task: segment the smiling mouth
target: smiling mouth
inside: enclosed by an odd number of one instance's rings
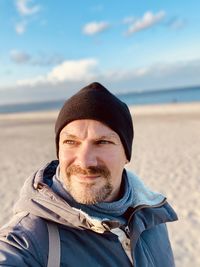
[[[98,175],[72,175],[77,178],[74,179],[80,180],[82,182],[87,181],[85,182],[91,181],[92,182],[96,179],[100,178],[102,176]]]

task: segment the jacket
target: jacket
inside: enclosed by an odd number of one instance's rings
[[[120,225],[119,221],[108,220],[98,222],[83,212],[72,207],[61,197],[51,189],[52,179],[58,165],[58,161],[52,161],[26,180],[14,209],[14,215],[10,222],[3,227],[0,231],[0,266],[31,267],[44,267],[48,266],[49,248],[53,246],[55,252],[59,249],[53,244],[49,244],[48,222],[56,226],[59,232],[60,250],[60,266],[65,267],[79,266],[84,267],[120,267],[124,266],[145,267],[174,267],[175,265],[166,226],[166,222],[177,220],[176,214],[167,201],[165,197],[158,193],[150,191],[134,174],[127,172],[127,175],[133,179],[135,184],[136,200],[133,206],[128,209],[124,215],[128,221],[126,226]],[[121,229],[129,241],[131,259],[128,255],[119,237],[115,232],[116,229]]]

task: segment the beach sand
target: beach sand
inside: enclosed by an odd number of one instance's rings
[[[168,227],[177,267],[200,267],[200,258],[199,254],[200,248],[200,173],[199,169],[200,163],[200,103],[194,103],[192,104],[178,104],[147,106],[140,106],[130,107],[133,117],[135,132],[132,159],[127,168],[133,171],[142,178],[149,187],[166,195],[169,201],[177,212],[179,218],[179,222],[169,223]],[[1,208],[0,225],[6,224],[12,213],[12,207],[19,195],[19,191],[25,179],[32,173],[48,161],[55,159],[54,131],[54,124],[57,112],[48,112],[6,115],[0,115],[0,140],[1,144],[0,157],[0,204]]]

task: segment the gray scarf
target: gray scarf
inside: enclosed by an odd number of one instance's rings
[[[123,216],[127,209],[134,204],[134,200],[135,200],[131,181],[129,181],[129,179],[126,173],[126,170],[123,171],[122,186],[122,194],[121,192],[122,197],[118,200],[113,202],[106,202],[98,203],[94,205],[87,205],[81,204],[76,202],[70,194],[66,191],[64,187],[63,182],[59,174],[59,167],[58,165],[56,173],[53,178],[53,182],[52,189],[59,195],[64,199],[73,207],[81,210],[88,214],[89,216],[94,217],[101,219],[119,220],[121,223],[125,224],[127,220]]]

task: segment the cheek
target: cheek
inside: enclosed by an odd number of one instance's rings
[[[70,158],[74,157],[73,156],[73,151],[69,151],[64,145],[60,145],[59,148],[59,161],[70,161]]]
[[[116,175],[120,174],[123,170],[126,162],[126,158],[124,154],[120,151],[116,151],[115,153],[107,154],[108,155],[104,156],[104,160],[103,158],[105,164],[114,175]]]
[[[116,164],[117,162],[117,165],[121,165],[125,164],[126,160],[126,156],[124,151],[122,147],[118,147],[118,148],[114,150],[107,154],[107,157],[108,161],[111,161]]]
[[[65,152],[64,150],[59,150],[59,163],[61,171],[65,171],[66,169],[70,164],[72,158],[69,156],[70,154]]]
[[[67,155],[62,148],[61,150],[60,148],[59,153],[59,160],[61,161],[62,160],[66,160],[67,159]]]
[[[60,156],[59,160],[60,174],[62,178],[66,178],[67,174],[67,170],[70,165],[70,162],[66,156],[61,155],[61,158]]]

